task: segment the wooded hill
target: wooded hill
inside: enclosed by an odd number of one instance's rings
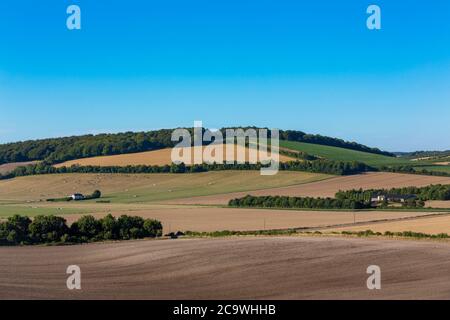
[[[46,163],[52,164],[74,159],[89,157],[130,153],[154,150],[163,148],[172,147],[178,142],[171,142],[171,136],[173,129],[161,129],[161,130],[142,132],[129,132],[110,134],[87,135],[45,139],[10,143],[0,145],[0,164],[15,162],[19,162],[39,160],[45,160]],[[388,152],[382,151],[376,148],[371,148],[354,142],[350,142],[335,138],[318,135],[307,134],[301,131],[287,130],[286,131],[280,130],[280,139],[328,146],[332,146],[393,157],[394,155]],[[192,133],[192,128],[187,129]],[[220,131],[225,132],[225,127]]]

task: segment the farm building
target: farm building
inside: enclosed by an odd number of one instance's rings
[[[79,193],[74,193],[76,194],[72,194],[70,197],[73,199],[71,200],[82,200],[84,199],[84,195]]]
[[[415,195],[403,195],[385,194],[380,194],[373,196],[371,199],[372,202],[386,202],[384,201],[391,202],[399,202],[403,203],[409,200],[413,200],[417,198]]]

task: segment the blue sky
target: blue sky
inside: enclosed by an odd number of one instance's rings
[[[237,125],[254,125],[300,130],[343,138],[392,151],[405,151],[423,149],[450,149],[450,1],[438,0],[418,1],[387,1],[213,0],[114,1],[110,0],[54,0],[40,1],[2,0],[0,6],[0,142],[88,133],[147,130],[192,125],[194,120],[202,120],[205,126],[212,128]],[[371,3],[381,6],[382,30],[371,31],[366,28],[366,9]],[[82,15],[82,29],[70,31],[66,27],[66,7],[72,4],[80,5]]]

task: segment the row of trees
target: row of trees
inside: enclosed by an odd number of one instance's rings
[[[436,185],[431,185],[423,187],[405,187],[401,188],[381,189],[370,189],[366,190],[360,189],[356,189],[344,191],[340,191],[335,194],[336,198],[342,200],[346,199],[359,201],[370,202],[372,197],[383,194],[388,195],[413,195],[417,197],[417,199],[424,201],[431,200],[450,200],[450,185],[444,185],[438,184]]]
[[[440,176],[450,176],[450,172],[438,171],[432,170],[428,170],[425,168],[421,168],[419,169],[409,165],[403,165],[399,166],[382,166],[380,167],[380,171],[389,172],[400,173],[417,174],[421,175]]]
[[[320,159],[312,161],[295,161],[283,163],[279,165],[280,170],[303,171],[318,173],[322,173],[340,175],[349,175],[361,173],[371,171],[376,171],[376,169],[363,163],[355,161],[337,161],[325,159]]]
[[[345,199],[323,198],[301,197],[277,196],[254,196],[248,195],[244,197],[233,199],[229,201],[229,206],[236,207],[252,207],[275,208],[300,208],[323,209],[361,209],[370,208],[370,204],[367,204],[361,201]]]
[[[160,221],[151,219],[144,219],[140,217],[123,215],[117,219],[110,214],[100,219],[97,219],[90,215],[83,216],[69,227],[64,218],[51,215],[44,215],[36,216],[33,220],[25,216],[15,215],[0,223],[0,245],[16,245],[54,243],[77,243],[107,240],[121,240],[136,239],[148,237],[160,237],[162,234],[162,225]]]
[[[184,163],[160,166],[149,166],[145,165],[129,166],[83,166],[75,165],[68,167],[55,167],[51,165],[43,163],[39,163],[18,167],[8,174],[0,175],[0,179],[5,179],[23,176],[41,174],[66,173],[190,173],[211,171],[224,170],[259,170],[265,165],[259,164],[203,164],[187,166]],[[279,170],[301,171],[342,175],[348,175],[375,170],[375,169],[362,163],[356,162],[346,162],[321,159],[312,161],[295,161],[279,164]]]
[[[129,132],[113,134],[106,134],[75,136],[58,138],[25,141],[5,144],[0,145],[0,164],[14,162],[18,162],[38,160],[44,160],[50,163],[56,163],[74,159],[96,156],[120,154],[138,152],[159,149],[169,147],[173,147],[177,142],[171,141],[171,135],[174,129],[164,129],[160,130],[145,132]],[[312,135],[299,131],[288,130],[286,131],[280,130],[280,139],[310,143],[333,146],[379,154],[393,156],[393,154],[352,142],[348,142],[343,140],[319,135]],[[192,133],[193,129],[187,128]],[[221,131],[226,132],[224,127]]]

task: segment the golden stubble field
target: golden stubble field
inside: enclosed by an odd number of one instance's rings
[[[158,200],[214,194],[279,187],[302,184],[330,178],[330,175],[301,172],[290,172],[284,171],[272,176],[262,176],[258,170],[252,171],[215,171],[198,173],[174,174],[80,174],[58,174],[38,175],[22,177],[0,181],[0,200],[14,200],[29,201],[44,200],[51,197],[63,197],[78,192],[89,194],[98,189],[102,191],[104,199],[119,202],[153,202]]]
[[[258,171],[218,171],[192,174],[63,174],[32,176],[0,181],[0,216],[5,216],[15,213],[33,215],[49,212],[64,215],[69,223],[79,218],[81,214],[92,214],[98,218],[110,213],[116,216],[123,214],[138,215],[147,218],[156,218],[163,222],[165,232],[174,231],[258,230],[267,229],[339,227],[343,225],[347,227],[356,222],[355,229],[367,229],[372,227],[371,223],[389,220],[402,231],[416,230],[427,221],[423,218],[415,224],[412,219],[440,212],[398,211],[381,211],[373,212],[285,210],[234,208],[221,207],[228,199],[246,194],[267,195],[332,196],[340,189],[348,189],[360,187],[373,188],[414,185],[426,185],[432,183],[448,183],[450,179],[446,178],[388,173],[377,173],[340,177],[301,172],[281,172],[274,176],[261,176]],[[103,193],[103,200],[111,203],[97,203],[93,201],[52,202],[40,201],[46,198],[66,196],[75,192],[91,193],[94,189],[100,189]],[[450,220],[443,219],[440,224],[433,224],[434,228],[426,230],[430,233],[450,232]],[[437,202],[444,208],[448,202]],[[236,193],[237,190],[247,190]]]
[[[353,226],[349,225],[344,227],[331,228],[326,231],[335,231],[339,232],[346,231],[361,231],[370,230],[383,233],[387,231],[394,232],[412,231],[430,234],[434,234],[445,233],[450,234],[450,214],[445,215],[437,215],[425,216],[418,218],[408,220],[394,221],[382,221]]]
[[[171,148],[136,153],[94,157],[71,160],[55,165],[55,167],[78,165],[84,166],[88,165],[97,166],[116,166],[139,165],[156,165],[160,166],[172,164],[171,154],[173,149]],[[181,154],[190,154],[191,161],[183,161],[187,165],[194,164],[194,152],[199,152],[204,155],[203,160],[205,162],[214,162],[215,152],[208,152],[207,146],[202,147],[182,148],[175,148],[174,150]],[[224,161],[230,160],[234,161],[238,159],[237,156],[238,153],[245,155],[245,160],[249,161],[251,152],[256,150],[235,145],[234,152],[234,158],[228,159],[226,155],[225,145],[217,145],[217,147],[222,149]],[[279,155],[279,160],[283,162],[295,160],[295,159],[283,155]],[[257,157],[257,161],[270,159],[265,156],[261,159]]]
[[[226,205],[230,199],[242,197],[248,194],[259,196],[273,195],[296,196],[327,197],[334,197],[339,190],[385,188],[415,186],[419,187],[434,184],[450,184],[450,177],[445,177],[405,174],[382,172],[370,173],[346,176],[339,176],[323,181],[319,181],[306,184],[247,192],[232,193],[191,198],[170,200],[170,203],[183,204]],[[446,202],[438,204],[446,205]]]

